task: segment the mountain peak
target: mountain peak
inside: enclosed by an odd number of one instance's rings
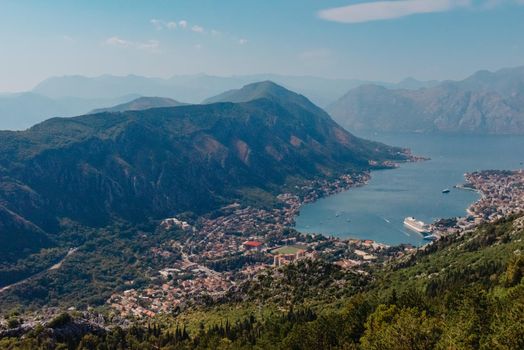
[[[153,108],[172,107],[180,106],[185,104],[169,98],[161,97],[139,97],[129,102],[117,105],[112,107],[96,109],[90,112],[90,114],[100,113],[105,112],[117,112],[132,111],[149,109]]]
[[[238,103],[247,102],[260,99],[267,99],[278,103],[284,107],[289,106],[295,107],[299,106],[305,110],[324,113],[324,111],[302,95],[289,90],[284,87],[268,80],[248,84],[239,89],[230,90],[216,96],[209,98],[202,103],[207,104],[222,102],[229,102]]]
[[[230,90],[216,96],[207,99],[203,103],[230,102],[237,103],[249,101],[262,98],[274,99],[275,97],[282,98],[291,95],[299,95],[269,80],[265,81],[257,82],[248,84],[239,89]]]
[[[486,70],[478,71],[464,80],[458,81],[446,80],[435,85],[414,90],[406,89],[387,89],[383,87],[364,85],[351,90],[327,108],[329,112],[338,123],[352,130],[383,131],[393,132],[397,131],[432,132],[462,132],[484,134],[524,134],[524,67],[514,67],[491,72]]]

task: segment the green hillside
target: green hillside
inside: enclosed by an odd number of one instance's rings
[[[337,178],[348,172],[360,172],[381,166],[380,160],[406,161],[410,156],[405,150],[358,138],[344,130],[323,111],[301,96],[274,84],[261,83],[259,98],[250,102],[184,106],[115,113],[102,113],[71,118],[53,118],[22,132],[0,131],[0,251],[6,251],[0,262],[0,284],[0,288],[47,269],[70,248],[77,247],[78,251],[70,260],[72,273],[51,272],[37,278],[25,287],[15,288],[3,294],[0,305],[22,305],[36,307],[77,302],[84,306],[103,304],[112,291],[122,287],[128,276],[140,277],[152,265],[148,260],[140,266],[134,265],[154,243],[143,239],[142,234],[153,238],[158,221],[167,217],[184,215],[195,220],[233,202],[260,208],[274,207],[278,193],[294,190],[296,185],[308,180]],[[42,248],[52,248],[49,254],[39,253]],[[378,165],[371,166],[369,160],[379,161]]]
[[[243,349],[521,349],[524,345],[524,217],[505,219],[495,224],[487,224],[460,237],[449,238],[416,253],[401,261],[397,261],[359,273],[342,271],[334,265],[320,261],[294,264],[247,283],[243,300],[231,300],[220,305],[190,311],[176,317],[157,318],[144,325],[123,330],[118,328],[110,331],[89,332],[82,336],[64,338],[72,349]],[[4,338],[0,344],[7,349],[44,349],[43,338],[48,342],[58,341],[43,329],[36,333],[32,333],[23,340]],[[68,322],[54,328],[58,334],[77,322],[66,318]]]

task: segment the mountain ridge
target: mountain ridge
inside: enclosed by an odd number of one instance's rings
[[[65,219],[89,226],[103,226],[116,219],[138,222],[162,218],[186,211],[202,214],[234,201],[246,199],[251,188],[274,196],[289,181],[335,176],[350,171],[370,170],[370,160],[381,162],[387,160],[402,161],[408,159],[405,150],[358,138],[344,130],[325,113],[304,97],[278,86],[279,98],[259,96],[255,100],[239,103],[224,102],[205,105],[192,105],[115,113],[107,112],[70,118],[53,118],[22,132],[0,132],[3,141],[0,145],[0,201],[8,209],[47,232],[60,233],[60,223]]]
[[[184,105],[186,104],[170,98],[164,97],[152,97],[142,96],[131,101],[114,106],[110,107],[94,109],[87,114],[93,114],[105,112],[119,112],[128,111],[149,109],[153,108],[174,107]]]
[[[436,132],[494,134],[524,134],[524,67],[502,69],[495,72],[480,71],[461,81],[445,81],[432,87],[413,90],[398,89],[394,90],[375,85],[363,85],[349,91],[334,103],[327,107],[327,111],[342,125],[350,130],[367,131],[408,132]]]

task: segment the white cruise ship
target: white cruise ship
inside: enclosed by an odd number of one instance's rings
[[[419,233],[427,233],[429,230],[429,226],[427,225],[423,222],[419,220],[417,220],[413,217],[406,217],[404,220],[404,225],[410,229]]]

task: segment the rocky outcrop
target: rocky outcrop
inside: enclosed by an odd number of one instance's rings
[[[404,132],[434,132],[496,134],[524,134],[524,67],[504,70],[493,73],[483,71],[477,73],[465,80],[456,82],[447,81],[430,88],[424,88],[416,90],[390,89],[374,85],[366,85],[353,89],[327,108],[332,117],[343,126],[351,130]]]

